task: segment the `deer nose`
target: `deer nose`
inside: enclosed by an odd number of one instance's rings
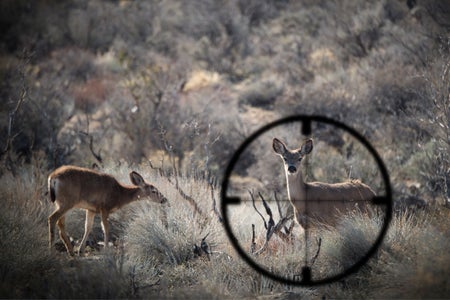
[[[297,170],[295,166],[289,166],[288,168],[288,172],[293,173],[295,173]]]

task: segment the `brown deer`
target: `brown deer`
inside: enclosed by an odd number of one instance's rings
[[[357,180],[339,183],[305,182],[302,177],[301,164],[303,157],[311,152],[313,148],[313,143],[312,139],[306,140],[300,148],[294,150],[288,149],[284,143],[275,137],[273,140],[273,149],[284,161],[287,185],[288,197],[294,210],[295,219],[304,229],[319,224],[327,224],[333,226],[342,214],[351,210],[358,209],[365,211],[369,203],[375,196],[374,191],[368,186]]]
[[[65,231],[65,215],[71,208],[81,208],[86,210],[85,231],[79,250],[80,255],[84,253],[85,245],[87,238],[91,231],[93,224],[95,215],[99,213],[101,217],[101,222],[104,235],[104,245],[108,248],[109,234],[109,227],[108,218],[109,214],[125,205],[137,200],[141,200],[148,199],[155,202],[162,203],[167,202],[167,199],[160,193],[156,187],[146,182],[138,173],[133,171],[129,174],[133,186],[120,184],[113,176],[90,169],[72,166],[62,166],[50,174],[48,178],[48,188],[50,196],[50,200],[55,203],[57,209],[48,217],[49,233],[49,247],[53,248],[55,224],[59,226],[60,236],[69,254],[74,256],[73,247]]]

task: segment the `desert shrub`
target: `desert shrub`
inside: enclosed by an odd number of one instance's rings
[[[376,262],[376,267],[379,271],[374,273],[374,286],[380,281],[389,283],[389,278],[402,278],[384,292],[378,291],[382,297],[393,297],[396,295],[402,295],[402,297],[441,297],[448,292],[448,270],[439,262],[448,261],[449,257],[447,253],[441,251],[442,247],[447,247],[448,243],[448,238],[445,233],[437,228],[434,219],[438,220],[443,218],[439,216],[439,210],[432,209],[431,211],[425,212],[420,212],[413,215],[406,213],[394,218],[385,242],[380,253],[381,257]]]
[[[4,173],[0,179],[3,187],[1,199],[4,207],[1,211],[0,244],[1,252],[0,274],[2,281],[0,292],[2,298],[45,297],[45,291],[41,291],[42,287],[46,285],[46,272],[53,269],[53,265],[57,263],[48,251],[47,231],[44,220],[47,210],[45,206],[40,203],[40,189],[38,185],[28,184],[34,181],[33,174],[23,172],[19,178],[14,178],[11,173]]]
[[[337,227],[330,232],[324,231],[324,235],[321,255],[324,254],[324,260],[318,261],[323,263],[320,267],[327,271],[328,275],[332,269],[336,273],[342,272],[352,266],[366,254],[373,244],[381,229],[382,219],[377,217],[373,218],[368,218],[367,216],[357,212],[355,212],[348,215],[341,221]],[[350,289],[354,287],[356,289],[360,286],[364,285],[363,281],[367,279],[365,275],[370,274],[371,270],[370,263],[358,271],[357,275],[353,275],[345,279],[344,282]]]
[[[50,280],[51,282],[44,297],[53,298],[81,298],[86,299],[95,298],[99,299],[114,298],[126,298],[131,296],[128,280],[126,276],[120,272],[120,268],[117,264],[118,262],[115,256],[109,254],[105,254],[89,260],[89,258],[76,260],[72,263],[62,262],[57,265]]]
[[[246,90],[242,92],[239,99],[240,105],[246,104],[259,107],[265,107],[269,108],[272,107],[278,96],[279,96],[283,93],[283,89],[282,85],[276,82],[270,81],[262,81],[260,82],[256,82],[248,86]]]
[[[448,271],[436,262],[448,260],[448,255],[440,250],[448,241],[444,233],[436,228],[429,213],[424,212],[412,213],[406,212],[394,217],[384,241],[375,256],[359,271],[344,280],[344,286],[327,288],[324,290],[332,290],[343,297],[417,297],[439,297],[447,294],[448,278]],[[324,241],[322,254],[327,255],[332,266],[336,265],[335,258],[340,262],[351,262],[358,258],[362,250],[367,249],[372,243],[367,238],[379,229],[381,220],[373,219],[357,215],[345,220],[342,224],[343,231],[338,228],[336,240]],[[439,215],[432,212],[435,217]]]
[[[278,12],[276,7],[278,6],[282,7],[284,3],[281,1],[238,1],[238,6],[242,14],[248,17],[250,25],[257,26],[266,21],[276,16]]]
[[[432,109],[426,112],[429,125],[422,126],[429,129],[432,141],[435,145],[432,155],[428,156],[428,160],[427,164],[432,165],[434,168],[423,173],[425,181],[431,183],[431,189],[433,196],[438,195],[442,196],[444,200],[444,205],[448,206],[448,202],[450,198],[450,159],[449,155],[450,151],[450,142],[448,137],[450,136],[450,98],[448,95],[448,87],[450,83],[450,49],[448,43],[449,39],[444,39],[438,51],[436,60],[431,63],[429,70],[425,73],[426,91],[423,95],[423,100],[430,105]]]
[[[338,11],[335,15],[338,28],[335,42],[343,48],[343,55],[347,56],[345,60],[350,59],[353,57],[362,57],[367,56],[379,39],[380,27],[382,26],[381,19],[379,16],[383,12],[383,8],[380,2],[370,4],[361,2],[357,3],[353,2],[344,2],[336,6]],[[351,14],[350,11],[358,11],[357,15]]]
[[[154,261],[156,265],[165,264],[176,265],[184,263],[193,258],[192,245],[193,241],[195,241],[193,228],[192,224],[178,223],[187,219],[187,216],[182,217],[180,214],[170,216],[171,209],[167,218],[167,228],[159,219],[155,214],[155,210],[153,207],[147,208],[142,207],[142,211],[137,213],[133,220],[128,226],[127,242],[130,254],[133,258],[145,261],[149,260]],[[178,213],[182,213],[184,211],[178,211]]]

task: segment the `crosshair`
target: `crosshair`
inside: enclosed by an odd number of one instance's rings
[[[392,192],[388,172],[382,160],[377,152],[367,140],[354,129],[342,123],[327,117],[314,115],[297,115],[281,119],[268,124],[262,127],[247,138],[236,151],[232,157],[227,167],[225,172],[221,190],[221,211],[224,222],[225,230],[233,246],[241,257],[254,269],[265,276],[279,282],[290,285],[309,286],[331,283],[342,279],[358,270],[374,255],[381,244],[385,236],[392,217]],[[344,130],[355,138],[367,149],[374,159],[380,171],[382,179],[384,183],[385,194],[375,196],[372,201],[372,205],[383,206],[385,209],[385,213],[382,226],[379,234],[372,245],[364,255],[355,263],[340,273],[322,279],[314,280],[311,277],[311,268],[305,263],[301,270],[301,280],[287,278],[273,273],[255,262],[249,254],[240,245],[231,228],[230,222],[227,210],[228,206],[235,206],[240,204],[242,200],[238,197],[228,197],[227,192],[231,174],[242,153],[247,149],[251,143],[264,133],[278,126],[295,122],[301,122],[301,133],[306,136],[311,135],[312,129],[312,122],[328,124]]]

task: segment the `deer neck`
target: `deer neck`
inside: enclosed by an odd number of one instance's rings
[[[117,198],[119,199],[116,203],[116,208],[119,208],[132,202],[137,201],[142,199],[141,192],[140,188],[132,186],[122,186],[124,185],[120,186],[121,192],[117,194],[121,196]]]
[[[306,197],[306,184],[303,180],[302,176],[301,171],[300,171],[295,174],[291,174],[288,172],[286,172],[287,184],[288,195],[289,199],[291,202],[298,201],[303,201]]]
[[[288,196],[292,206],[294,210],[295,219],[303,228],[307,228],[308,224],[309,223],[305,223],[306,219],[305,220],[306,206],[306,193],[308,184],[304,182],[302,177],[301,170],[295,174],[290,174],[286,171]]]

